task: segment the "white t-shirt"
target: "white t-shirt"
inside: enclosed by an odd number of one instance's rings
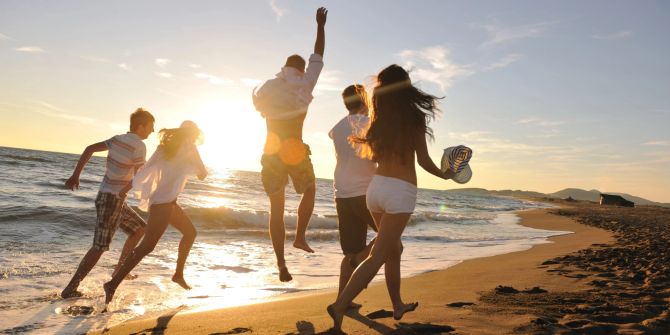
[[[196,175],[198,170],[196,154],[197,148],[193,145],[185,145],[180,148],[175,156],[170,159],[166,159],[164,151],[159,147],[148,161],[137,173],[133,179],[133,183],[132,194],[140,200],[139,208],[144,211],[148,211],[149,207],[154,204],[159,204],[168,203],[176,200],[178,196],[184,188],[187,180],[191,176]]]
[[[281,72],[277,73],[276,78],[267,81],[254,93],[253,98],[254,104],[257,110],[267,119],[280,120],[291,119],[307,113],[308,107],[313,98],[312,94],[323,67],[323,60],[321,55],[317,54],[312,54],[309,59],[309,62],[304,73],[292,67],[283,67]]]
[[[335,198],[347,198],[365,195],[369,184],[373,177],[376,171],[376,163],[358,156],[355,149],[348,141],[348,137],[355,133],[360,135],[360,130],[367,128],[370,119],[365,115],[358,114],[347,116],[337,123],[328,134],[334,143],[337,161],[335,169],[334,178]]]

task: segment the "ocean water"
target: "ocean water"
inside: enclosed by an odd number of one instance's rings
[[[171,309],[198,310],[254,303],[276,298],[288,293],[337,287],[341,256],[331,180],[317,179],[317,199],[308,234],[308,241],[316,253],[309,254],[291,247],[299,197],[288,186],[286,208],[287,239],[286,248],[287,264],[294,278],[290,283],[278,282],[274,256],[267,231],[269,202],[262,189],[259,172],[213,170],[206,181],[190,181],[179,201],[198,229],[198,236],[187,262],[185,277],[194,289],[186,291],[170,281],[175,266],[179,233],[170,227],[152,254],[146,257],[133,272],[139,277],[120,286],[108,313],[102,313],[104,298],[102,286],[110,277],[126,235],[122,231],[118,232],[110,249],[79,287],[85,296],[79,299],[62,299],[57,295],[67,283],[92,241],[95,223],[94,199],[104,172],[105,158],[93,157],[81,177],[80,190],[72,192],[63,187],[78,159],[77,155],[0,147],[0,334],[28,333],[71,334],[107,327],[136,317],[157,315]],[[567,233],[533,229],[518,225],[518,218],[513,211],[544,207],[544,204],[503,197],[477,196],[436,190],[420,189],[415,213],[403,236],[404,247],[402,277],[449,267],[465,260],[527,249],[536,244],[547,243],[546,237]],[[384,279],[381,272],[375,280]]]

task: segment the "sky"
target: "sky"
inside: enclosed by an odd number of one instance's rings
[[[374,84],[374,75],[393,62],[406,67],[417,87],[442,97],[440,118],[431,124],[436,136],[428,148],[437,164],[445,147],[463,144],[473,148],[473,180],[462,186],[419,171],[419,187],[439,189],[474,187],[554,192],[569,187],[628,193],[656,201],[670,202],[670,5],[663,1],[327,1],[287,0],[193,1],[4,1],[0,2],[0,145],[79,154],[87,146],[128,130],[128,115],[141,105],[157,117],[156,129],[177,127],[185,119],[195,120],[206,133],[201,149],[206,164],[213,167],[259,171],[266,125],[251,103],[252,88],[277,74],[288,55],[298,53],[307,58],[313,50],[316,26],[315,9],[323,5],[329,9],[323,70],[304,127],[304,141],[310,145],[317,177],[332,178],[335,162],[333,144],[326,134],[346,113],[339,94],[351,83]],[[154,133],[146,143],[151,153],[158,142]]]

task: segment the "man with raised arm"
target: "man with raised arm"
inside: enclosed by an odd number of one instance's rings
[[[306,62],[300,55],[292,55],[288,57],[285,64],[275,78],[267,81],[253,94],[253,101],[256,108],[266,120],[267,134],[263,155],[261,159],[262,168],[261,172],[263,187],[271,202],[269,225],[270,235],[277,260],[280,281],[285,282],[293,279],[287,268],[284,255],[285,225],[284,220],[285,190],[290,175],[296,193],[303,194],[298,209],[295,241],[292,245],[307,252],[314,252],[308,245],[305,235],[313,210],[315,198],[315,176],[309,155],[311,154],[309,146],[302,141],[302,130],[308,107],[313,98],[312,93],[322,69],[325,44],[325,25],[328,11],[322,7],[316,11],[317,34],[314,50],[305,69]]]

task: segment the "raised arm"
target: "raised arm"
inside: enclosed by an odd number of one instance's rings
[[[314,53],[323,56],[325,48],[325,26],[328,12],[326,8],[320,7],[317,11],[316,15],[317,27],[317,35],[315,44],[314,49]]]
[[[90,159],[95,152],[105,151],[108,149],[106,144],[103,142],[99,142],[88,146],[81,155],[79,160],[71,176],[65,183],[65,187],[73,191],[79,188],[79,181],[80,175],[84,167]]]
[[[448,179],[453,178],[454,174],[450,169],[444,172],[439,168],[435,164],[431,158],[428,153],[426,139],[425,134],[422,133],[417,135],[415,139],[415,145],[417,160],[420,166],[426,171],[440,178],[444,179]]]

